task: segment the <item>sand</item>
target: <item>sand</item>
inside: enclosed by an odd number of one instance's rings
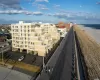
[[[83,25],[78,26],[82,28],[81,29],[86,31],[86,33],[90,36],[99,44],[100,44],[100,29],[97,29],[89,27],[86,27]]]
[[[100,42],[99,35],[96,35],[99,33],[94,33],[97,31],[95,29],[91,29],[91,28],[88,29],[82,26],[75,26],[74,29],[76,32],[78,38],[78,42],[79,41],[82,53],[83,57],[84,55],[84,60],[87,67],[88,76],[89,80],[98,80],[96,79],[100,78],[100,47],[97,43],[97,39],[99,39]],[[91,36],[95,39],[93,39],[89,36]],[[80,30],[83,28],[85,30]],[[87,34],[88,32],[88,36]]]

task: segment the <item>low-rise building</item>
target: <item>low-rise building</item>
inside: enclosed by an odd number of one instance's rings
[[[25,23],[22,21],[18,22],[20,23],[15,24],[11,24],[11,28],[12,40],[12,49],[13,51],[20,50],[21,53],[24,49],[25,51],[26,49],[27,53],[33,53],[33,52],[38,54],[40,56],[45,56],[48,52],[48,50],[52,50],[50,49],[54,47],[52,46],[60,40],[60,35],[58,31],[57,30],[56,26],[54,24],[44,23]]]

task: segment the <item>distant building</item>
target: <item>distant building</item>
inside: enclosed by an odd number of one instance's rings
[[[64,23],[63,22],[59,22],[57,26],[58,32],[59,32],[61,37],[65,37],[65,36],[67,33],[67,31]]]
[[[58,32],[59,32],[61,37],[65,37],[67,33],[66,28],[58,28]]]
[[[69,30],[70,28],[70,24],[68,22],[67,24],[63,22],[59,22],[56,26],[57,26],[58,30],[60,33],[61,37],[65,37],[65,36]]]
[[[5,42],[6,40],[6,36],[0,34],[0,42]]]
[[[11,28],[12,40],[12,49],[13,51],[20,50],[21,53],[24,49],[25,51],[26,49],[27,53],[32,53],[30,54],[35,53],[36,55],[36,53],[40,56],[45,56],[52,47],[53,49],[53,45],[58,42],[59,39],[60,41],[60,35],[57,30],[56,26],[54,24],[44,23],[39,22],[41,23],[25,23],[22,21],[18,22],[20,23],[15,24],[11,24]]]
[[[68,23],[65,25],[67,29],[68,32],[71,27],[70,23]]]
[[[5,33],[1,32],[0,33],[0,42],[5,42],[7,38],[7,35]]]
[[[63,22],[59,22],[58,24],[58,28],[65,28],[65,23]]]

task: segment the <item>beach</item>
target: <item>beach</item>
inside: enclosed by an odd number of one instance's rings
[[[85,64],[83,65],[86,65],[86,70],[87,72],[85,73],[88,73],[88,78],[90,78],[86,80],[96,80],[100,78],[100,45],[97,44],[97,42],[100,43],[99,32],[98,30],[87,27],[81,26],[82,25],[78,26],[80,25],[74,27],[74,28],[76,35],[78,39],[79,44],[81,49],[82,54],[80,53],[82,56],[80,57],[84,57],[81,59],[85,61]]]
[[[100,29],[90,28],[92,27],[86,27],[83,25],[79,25],[79,27],[83,30],[91,37],[99,44],[100,44]]]

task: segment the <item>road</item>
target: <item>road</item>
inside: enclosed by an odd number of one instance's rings
[[[75,45],[74,41],[74,37],[73,28],[71,28],[67,35],[65,37],[62,41],[61,43],[53,55],[48,62],[46,66],[47,68],[49,66],[52,71],[53,68],[53,72],[49,73],[44,71],[41,72],[41,76],[40,74],[36,80],[71,80],[72,76],[72,74],[73,70],[72,72],[73,66],[73,56],[75,52],[75,46],[73,45]]]
[[[30,80],[31,76],[25,74],[20,72],[16,71],[3,67],[0,66],[0,80]]]

